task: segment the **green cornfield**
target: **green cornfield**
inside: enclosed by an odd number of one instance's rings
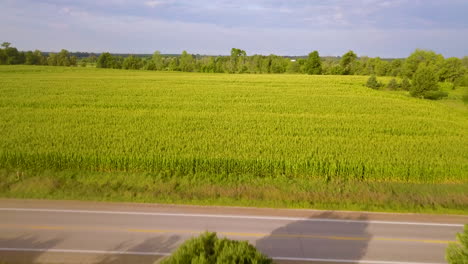
[[[3,178],[26,170],[32,178],[35,173],[73,171],[105,174],[148,175],[165,179],[200,179],[206,183],[223,186],[223,182],[241,181],[246,185],[266,178],[269,182],[282,179],[304,182],[363,184],[417,184],[466,186],[468,179],[468,109],[456,95],[441,101],[430,101],[410,97],[404,92],[376,91],[365,87],[366,76],[247,75],[210,74],[109,70],[105,69],[28,66],[0,66],[0,169],[4,169]],[[14,180],[0,186],[0,194],[11,196]],[[468,205],[466,196],[461,205]],[[459,197],[467,195],[465,190]]]

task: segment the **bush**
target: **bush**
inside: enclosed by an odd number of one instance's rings
[[[391,90],[395,90],[399,89],[400,86],[394,77],[393,80],[392,78],[388,84],[387,83],[387,88]]]
[[[411,84],[408,78],[406,76],[402,81],[402,82],[400,86],[401,89],[408,91],[411,89]]]
[[[411,96],[416,97],[420,97],[430,99],[435,99],[433,98],[439,99],[441,95],[443,98],[443,93],[436,93],[439,91],[438,78],[433,68],[428,66],[420,65],[414,75],[413,82],[410,92]]]
[[[423,94],[423,98],[433,100],[437,100],[448,96],[448,93],[443,91],[428,91]]]
[[[368,80],[366,84],[367,87],[374,89],[379,89],[382,85],[382,84],[378,82],[376,77],[375,75],[371,75]]]
[[[464,232],[462,233],[457,234],[457,239],[459,243],[460,244],[456,244],[454,243],[449,245],[446,252],[446,260],[447,260],[449,264],[468,264],[468,225],[465,225],[464,230]]]
[[[253,263],[258,264],[269,264],[273,263],[272,260],[261,253],[253,246],[246,241],[237,241],[226,239],[227,238],[219,239],[216,235],[216,233],[206,232],[205,233],[195,238],[190,239],[180,246],[181,247],[169,257],[161,262],[164,264],[183,264],[187,263],[208,264],[240,263],[247,264]]]

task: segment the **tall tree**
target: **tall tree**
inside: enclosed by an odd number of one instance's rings
[[[184,50],[181,55],[180,57],[179,66],[181,71],[188,72],[192,72],[194,68],[194,60],[192,55],[187,53],[188,52]]]
[[[154,64],[155,68],[155,70],[159,70],[158,71],[162,70],[164,65],[163,58],[160,52],[159,51],[155,51],[152,56],[152,60]]]
[[[314,51],[310,53],[309,53],[306,61],[304,67],[306,73],[309,74],[321,74],[322,72],[322,65],[320,57],[318,51]]]
[[[442,55],[438,54],[433,51],[427,50],[416,49],[405,61],[403,68],[403,76],[410,78],[412,78],[415,73],[420,65],[422,64],[426,66],[433,66],[438,67],[443,63],[444,59]]]
[[[99,68],[113,68],[114,64],[114,60],[113,56],[109,53],[108,52],[104,52],[98,57],[96,67]]]
[[[348,75],[353,74],[352,67],[353,69],[353,65],[357,58],[357,55],[351,50],[346,53],[343,56],[340,61],[340,65],[342,69],[342,73],[345,75]]]
[[[467,69],[463,67],[462,61],[458,58],[453,57],[445,60],[440,67],[438,72],[440,81],[448,81],[454,83],[458,82],[463,76],[465,74],[466,70]]]
[[[3,42],[1,45],[2,47],[6,49],[10,47],[11,43],[7,42]]]
[[[414,75],[412,85],[410,89],[410,95],[414,97],[422,97],[428,99],[438,99],[447,95],[446,93],[439,91],[438,78],[436,71],[434,66],[420,65]]]
[[[245,51],[240,49],[234,48],[231,49],[230,63],[230,67],[229,73],[243,72],[244,68],[245,59],[247,55]]]

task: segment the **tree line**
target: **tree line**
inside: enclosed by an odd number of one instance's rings
[[[164,55],[157,51],[151,56],[144,57],[133,55],[125,56],[113,55],[107,52],[102,53],[97,57],[93,55],[83,58],[78,58],[65,49],[57,53],[50,53],[46,55],[39,50],[22,52],[13,47],[10,43],[4,42],[0,51],[0,64],[17,64],[63,66],[85,66],[92,64],[99,68],[129,69],[136,70],[171,71],[219,73],[248,73],[252,74],[269,73],[277,74],[281,73],[335,75],[362,75],[391,76],[412,79],[419,66],[423,65],[433,70],[437,80],[443,82],[451,82],[456,85],[468,86],[468,55],[463,58],[445,58],[433,51],[416,49],[408,58],[386,60],[378,57],[372,58],[365,56],[358,57],[353,51],[349,51],[337,59],[328,57],[322,58],[317,50],[309,53],[307,57],[293,59],[275,55],[256,55],[248,56],[244,50],[233,48],[229,56],[208,56],[194,55],[184,51],[179,56],[169,55]]]

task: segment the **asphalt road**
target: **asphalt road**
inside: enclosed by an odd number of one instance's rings
[[[7,200],[0,200],[0,260],[9,263],[152,263],[164,257],[174,250],[185,240],[206,230],[218,232],[219,235],[241,240],[248,240],[263,252],[279,262],[290,263],[308,263],[312,262],[335,263],[366,263],[387,264],[410,263],[445,263],[444,255],[447,245],[455,240],[455,234],[463,230],[463,224],[468,223],[468,216],[405,214],[391,214],[303,210],[288,210],[226,207],[212,207],[128,204],[64,201]]]

